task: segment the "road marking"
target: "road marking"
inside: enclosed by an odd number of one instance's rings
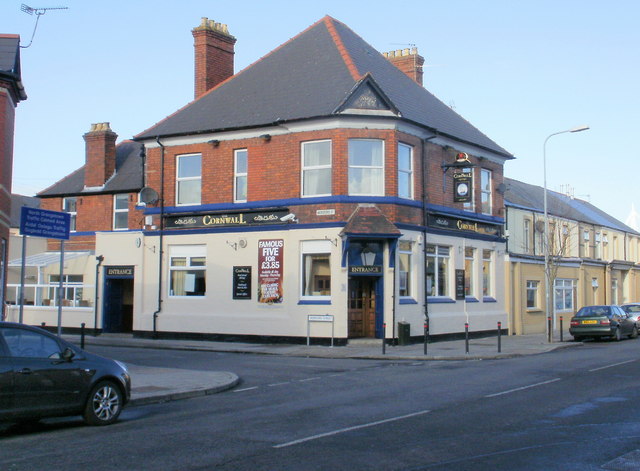
[[[520,391],[539,386],[544,385],[558,381],[560,381],[560,378],[556,378],[550,380],[521,387],[488,395],[485,396],[485,398],[490,398],[508,394],[511,393]]]
[[[279,383],[273,383],[268,385],[269,387],[273,387],[285,385],[290,384],[290,382],[283,382]]]
[[[308,378],[299,380],[299,382],[305,382],[317,380],[322,378],[320,377],[310,377],[312,378]]]
[[[251,387],[242,389],[238,389],[233,391],[235,393],[241,392],[248,391],[256,389],[258,389],[257,385],[256,387]]]
[[[589,372],[593,372],[609,368],[613,367],[618,366],[636,361],[635,359],[631,359],[633,360],[629,360],[613,364],[596,368],[589,370]]]
[[[330,436],[374,426],[417,416],[426,414],[430,412],[429,410],[425,410],[405,415],[382,420],[365,424],[345,428],[307,437],[282,444],[274,445],[273,448],[282,448]]]

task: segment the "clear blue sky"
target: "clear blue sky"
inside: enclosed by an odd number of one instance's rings
[[[529,1],[499,0],[293,1],[277,0],[245,1],[185,0],[170,2],[143,0],[54,0],[31,4],[25,0],[32,7],[68,6],[68,10],[50,11],[41,17],[32,47],[22,50],[22,77],[29,98],[18,105],[14,149],[14,193],[34,195],[84,164],[84,138],[92,123],[108,121],[121,140],[130,138],[193,100],[193,42],[191,31],[203,16],[228,25],[230,33],[236,37],[236,73],[328,14],[343,22],[382,53],[415,44],[426,59],[424,86],[518,159],[506,163],[505,176],[543,186],[542,147],[547,135],[586,123],[591,131],[554,136],[547,145],[548,188],[555,190],[566,184],[574,188],[575,196],[587,200],[624,222],[633,204],[640,210],[638,185],[640,105],[639,81],[640,73],[640,0],[545,0]],[[0,32],[21,34],[23,46],[29,43],[36,18],[20,11],[22,1],[2,0],[0,7]]]

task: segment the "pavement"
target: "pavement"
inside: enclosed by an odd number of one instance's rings
[[[544,353],[559,349],[581,346],[582,342],[576,342],[567,334],[549,343],[545,334],[539,334],[512,336],[502,335],[499,342],[497,336],[466,340],[435,341],[427,344],[426,351],[423,342],[400,346],[382,345],[382,341],[374,339],[351,339],[346,346],[330,346],[286,344],[277,343],[267,344],[190,340],[173,340],[137,338],[130,334],[103,334],[97,337],[85,336],[85,348],[91,352],[91,346],[98,346],[235,353],[317,358],[355,359],[409,361],[433,361],[492,360]],[[235,387],[241,380],[236,373],[223,371],[207,371],[152,367],[127,364],[132,380],[132,405],[139,405],[164,402],[218,393]],[[80,346],[81,339],[79,335],[63,335],[66,340]]]

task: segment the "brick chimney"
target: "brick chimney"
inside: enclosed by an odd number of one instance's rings
[[[383,53],[384,58],[385,57],[400,70],[420,85],[423,86],[423,73],[424,57],[419,55],[416,46],[410,49],[406,48],[401,50],[397,50]]]
[[[85,187],[90,188],[102,187],[110,177],[114,176],[116,164],[116,144],[117,134],[112,131],[108,122],[102,123],[92,124],[90,131],[83,136],[85,140],[86,146],[85,179]]]
[[[203,17],[200,25],[192,30],[194,41],[195,63],[195,99],[199,98],[208,91],[234,74],[234,47],[236,40],[229,32],[226,24],[217,23],[207,18]]]

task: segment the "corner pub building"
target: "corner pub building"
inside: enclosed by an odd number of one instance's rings
[[[97,330],[119,330],[108,310],[120,302],[113,293],[116,279],[127,279],[124,291],[131,304],[131,330],[138,336],[304,341],[309,333],[314,342],[326,342],[333,334],[338,344],[357,337],[390,339],[398,336],[398,323],[409,324],[410,336],[421,336],[426,318],[432,335],[461,333],[467,321],[472,332],[493,330],[507,319],[504,300],[503,163],[513,157],[422,87],[422,58],[415,49],[381,54],[341,22],[327,16],[234,76],[233,60],[235,40],[225,25],[205,19],[193,31],[195,52],[195,100],[132,139],[143,149],[136,167],[142,176],[137,199],[130,204],[127,230],[103,230],[81,224],[83,213],[94,212],[86,187],[76,193],[77,236],[93,241],[95,252],[102,257],[97,284],[103,295],[97,305]],[[41,194],[44,208],[62,210],[65,195],[47,189]],[[115,140],[107,122],[91,130]],[[116,194],[112,192],[100,196],[117,211]],[[82,318],[69,316],[65,327],[77,327]]]

